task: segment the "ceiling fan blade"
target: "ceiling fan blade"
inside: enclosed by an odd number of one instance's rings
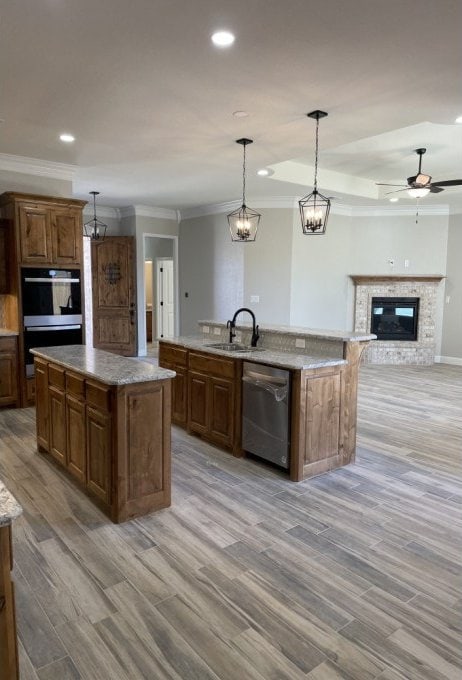
[[[397,193],[408,190],[408,187],[405,187],[405,188],[394,191],[386,192],[385,196],[393,193]],[[389,185],[392,186],[394,185]]]
[[[396,184],[380,183],[376,183],[377,186],[391,186],[400,187],[404,187],[407,185],[402,184],[398,185]]]
[[[436,185],[431,185],[430,189],[430,193],[439,193],[443,191],[445,190],[441,187],[435,186]]]
[[[432,186],[458,186],[462,185],[462,179],[454,179],[456,180],[451,180],[435,182],[432,183]]]

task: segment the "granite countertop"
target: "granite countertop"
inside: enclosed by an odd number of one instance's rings
[[[32,354],[41,358],[48,360],[109,385],[123,385],[169,379],[175,377],[176,373],[171,370],[159,368],[138,358],[125,357],[82,345],[63,346],[31,349]]]
[[[15,331],[4,328],[0,328],[0,337],[18,336],[19,335],[18,331]]]
[[[376,339],[376,335],[337,330],[312,329],[304,327],[264,324],[259,324],[259,331],[292,336],[317,338],[327,340],[346,341],[368,341]],[[226,327],[227,321],[202,320],[198,322],[201,325],[208,325],[213,326]],[[245,330],[252,330],[252,324],[248,322],[236,323],[236,329]]]
[[[238,352],[212,348],[208,345],[220,343],[219,337],[214,342],[212,337],[205,339],[201,336],[180,336],[169,338],[163,338],[161,342],[179,345],[189,349],[193,349],[218,355],[240,359],[257,363],[268,364],[288,369],[303,370],[319,368],[338,365],[343,365],[348,362],[343,359],[297,354],[269,349],[258,348],[257,351]]]
[[[0,526],[8,525],[22,513],[22,508],[11,493],[8,490],[0,479]]]

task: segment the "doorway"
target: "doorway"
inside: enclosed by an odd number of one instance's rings
[[[171,337],[178,333],[178,266],[178,238],[174,236],[167,236],[143,233],[143,255],[144,265],[143,270],[144,280],[141,288],[143,295],[142,304],[146,314],[140,314],[140,322],[143,318],[144,331],[140,328],[139,345],[138,352],[140,356],[157,356],[158,341],[160,337]]]

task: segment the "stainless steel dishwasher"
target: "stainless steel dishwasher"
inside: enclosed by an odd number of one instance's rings
[[[290,371],[248,362],[243,363],[242,449],[288,470],[290,462],[289,450],[290,442]]]

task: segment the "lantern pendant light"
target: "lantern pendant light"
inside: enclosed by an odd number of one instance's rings
[[[330,208],[330,199],[318,192],[317,187],[318,147],[318,137],[319,119],[327,116],[327,113],[319,110],[315,110],[307,114],[307,116],[316,120],[315,174],[314,179],[313,191],[299,201],[300,212],[303,232],[305,235],[314,234],[325,234]]]
[[[94,214],[93,218],[84,224],[85,236],[90,238],[92,240],[104,240],[106,233],[107,225],[100,220],[96,216],[96,197],[101,192],[95,191],[91,191],[90,194],[93,195],[93,204]]]
[[[245,192],[246,170],[246,146],[254,141],[246,138],[242,138],[235,141],[243,146],[243,194],[241,207],[227,215],[228,222],[231,234],[232,241],[241,242],[250,242],[255,241],[261,215],[257,212],[246,205]]]

